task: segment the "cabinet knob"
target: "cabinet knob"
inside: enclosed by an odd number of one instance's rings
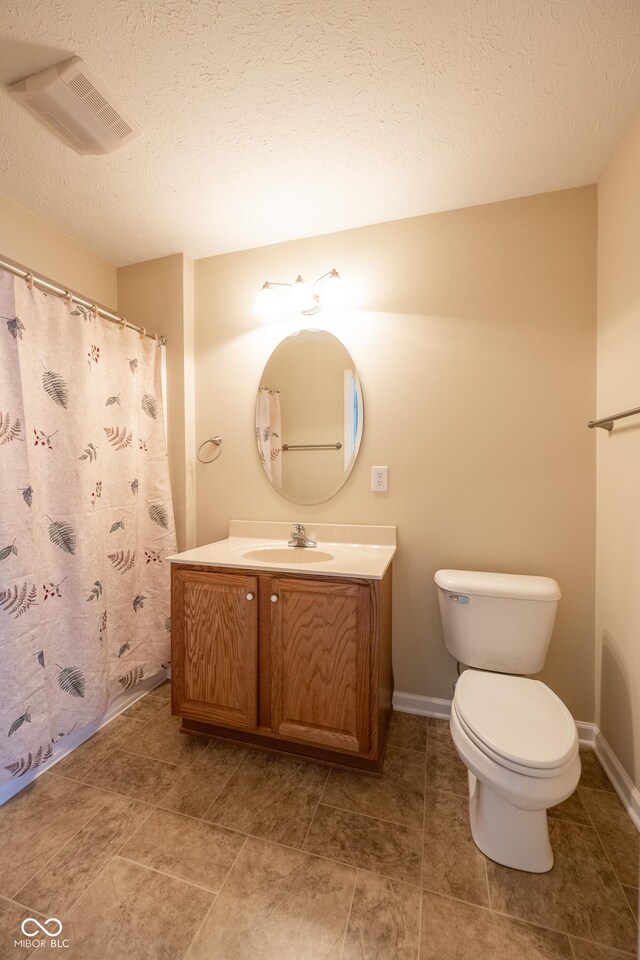
[[[271,602],[274,603],[278,602],[279,597],[275,594],[274,594],[272,595],[271,596]]]
[[[254,594],[250,592],[246,594],[246,597],[247,601],[252,601],[254,598]]]

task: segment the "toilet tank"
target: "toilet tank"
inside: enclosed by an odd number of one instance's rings
[[[485,670],[516,674],[535,674],[543,668],[553,628],[558,601],[561,597],[560,587],[555,580],[543,577],[455,570],[438,570],[434,577],[438,590],[439,605],[446,647],[455,658],[465,665]]]

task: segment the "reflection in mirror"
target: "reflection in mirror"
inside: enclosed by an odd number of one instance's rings
[[[361,386],[352,358],[340,341],[334,335],[318,330],[305,330],[286,338],[277,346],[266,365],[257,394],[255,428],[258,451],[265,472],[275,489],[290,501],[303,504],[320,503],[334,496],[341,488],[354,466],[361,440],[363,427],[363,408]]]

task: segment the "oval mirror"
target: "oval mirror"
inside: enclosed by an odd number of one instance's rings
[[[363,405],[360,381],[352,358],[341,342],[334,335],[318,330],[304,330],[286,338],[276,347],[265,367],[256,398],[255,432],[258,451],[263,469],[275,489],[290,501],[301,504],[314,504],[328,500],[340,490],[351,472],[357,457],[363,431]]]

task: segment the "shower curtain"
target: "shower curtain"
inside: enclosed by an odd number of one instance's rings
[[[273,483],[279,488],[282,484],[281,435],[281,415],[280,392],[261,385],[259,389],[256,407],[256,440],[261,461],[267,474]]]
[[[155,341],[95,316],[94,312],[29,286],[24,280],[0,270],[0,750],[0,783],[25,775],[51,759],[55,742],[99,718],[115,698],[166,667],[169,657],[170,604],[168,555],[176,550],[161,401],[160,351]]]

